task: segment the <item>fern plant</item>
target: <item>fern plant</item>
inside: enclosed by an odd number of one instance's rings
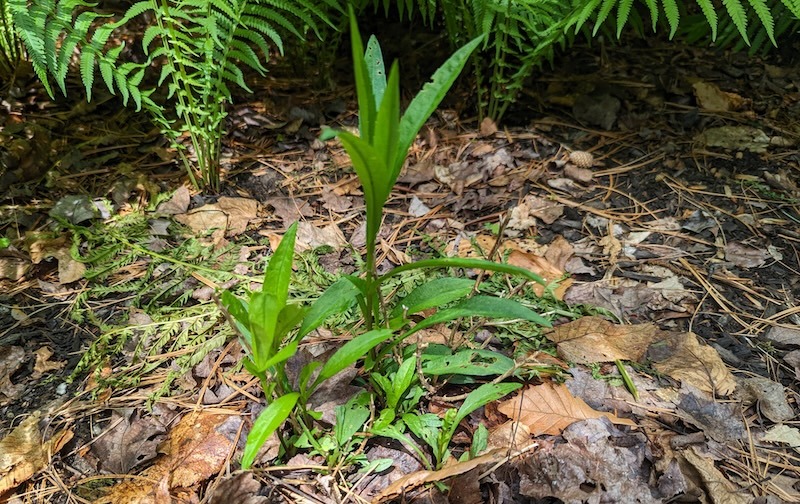
[[[0,81],[9,82],[13,81],[14,76],[20,63],[24,57],[24,50],[21,41],[13,28],[10,7],[7,0],[0,0]]]
[[[250,91],[244,80],[243,67],[248,67],[263,75],[266,71],[259,55],[269,56],[270,46],[283,53],[282,32],[303,37],[308,29],[318,33],[317,20],[328,22],[327,9],[338,6],[335,0],[142,0],[134,4],[119,21],[110,21],[94,10],[97,4],[76,0],[9,0],[16,28],[31,56],[34,69],[51,97],[53,92],[49,82],[52,77],[64,94],[72,54],[79,50],[81,77],[90,100],[97,68],[110,92],[119,94],[126,105],[131,98],[138,109],[144,107],[176,147],[194,185],[216,191],[219,187],[219,163],[221,139],[224,133],[225,105],[231,101],[230,82]],[[155,21],[144,33],[142,43],[147,59],[146,63],[119,62],[125,45],[106,47],[112,33],[136,17],[149,12]],[[146,71],[160,66],[156,84],[144,90],[140,90]],[[152,98],[156,89],[166,84],[166,101],[157,104]],[[179,140],[185,133],[190,139],[186,148]]]
[[[517,97],[524,83],[543,62],[553,57],[554,48],[574,40],[574,35],[582,32],[592,37],[611,31],[618,37],[629,23],[639,33],[644,34],[645,18],[649,16],[653,32],[665,21],[671,37],[675,35],[683,18],[689,18],[694,28],[695,41],[707,33],[697,27],[697,19],[686,15],[688,2],[675,0],[439,0],[442,21],[453,45],[458,46],[474,37],[484,34],[486,38],[481,52],[473,58],[472,68],[479,92],[479,115],[499,120]],[[722,0],[720,8],[714,0],[696,0],[699,15],[713,40],[720,36],[720,45],[729,45],[737,38],[744,44],[759,47],[768,42],[777,46],[776,36],[797,26],[800,15],[800,0]],[[432,25],[439,19],[432,15],[435,0],[397,0],[397,9],[401,16],[419,14],[424,22]],[[389,0],[373,0],[373,4],[388,9]]]

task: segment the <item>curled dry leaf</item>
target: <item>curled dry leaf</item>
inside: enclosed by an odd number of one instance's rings
[[[649,345],[661,331],[654,324],[620,325],[614,324],[600,317],[583,317],[575,321],[558,326],[546,336],[557,345],[559,355],[567,361],[583,364],[621,360],[639,361],[644,355]]]
[[[499,465],[509,460],[509,452],[507,448],[502,448],[463,462],[459,462],[436,471],[418,471],[407,475],[397,480],[373,498],[372,503],[379,504],[392,501],[412,490],[426,484],[443,481],[449,478],[463,474],[479,467],[486,468]]]
[[[0,441],[0,496],[26,481],[48,464],[51,456],[61,450],[73,437],[73,432],[69,430],[61,430],[44,442],[39,426],[40,412],[35,412],[18,425],[13,431]]]
[[[664,340],[653,344],[648,351],[648,357],[653,360],[655,369],[675,379],[689,384],[705,392],[726,396],[731,394],[736,389],[736,383],[732,375],[714,348],[707,345],[701,345],[695,333],[664,333],[668,335]]]
[[[545,383],[540,385],[529,386],[512,399],[505,401],[498,406],[498,410],[512,420],[517,421],[526,426],[535,437],[544,434],[556,435],[573,423],[582,420],[593,418],[607,417],[612,423],[636,427],[636,423],[628,419],[621,418],[611,413],[594,410],[581,399],[574,397],[564,384]]]

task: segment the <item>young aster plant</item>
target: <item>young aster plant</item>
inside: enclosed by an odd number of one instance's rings
[[[450,267],[479,268],[521,275],[537,282],[544,283],[541,278],[525,269],[481,260],[450,258],[423,260],[396,268],[380,277],[376,269],[376,243],[385,205],[405,163],[411,145],[419,131],[444,97],[463,68],[471,54],[483,40],[483,36],[477,37],[455,52],[433,75],[431,79],[414,98],[402,116],[400,112],[399,68],[396,61],[392,66],[387,80],[381,48],[375,37],[371,36],[365,52],[352,8],[350,13],[351,43],[359,111],[359,136],[340,130],[326,130],[321,138],[339,137],[350,158],[363,188],[366,208],[366,257],[364,278],[347,277],[357,288],[361,296],[359,300],[367,328],[371,329],[378,319],[387,322],[389,318],[378,312],[382,304],[380,286],[386,279],[409,269]],[[539,317],[536,322],[547,322]]]

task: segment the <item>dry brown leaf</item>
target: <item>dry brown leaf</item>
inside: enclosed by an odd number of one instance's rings
[[[653,360],[655,369],[675,379],[689,384],[702,391],[718,395],[728,396],[735,390],[736,386],[735,380],[715,349],[707,345],[701,345],[695,333],[666,333],[667,337],[662,341],[652,344],[648,350],[648,357]]]
[[[65,365],[65,361],[50,361],[49,359],[53,356],[53,352],[50,348],[45,346],[33,352],[36,356],[36,360],[34,366],[34,372],[31,377],[34,379],[38,379],[45,373],[62,369]]]
[[[216,206],[228,216],[227,231],[227,236],[234,236],[244,232],[249,222],[257,217],[258,208],[258,204],[254,199],[235,197],[227,197],[223,196],[217,201]]]
[[[736,485],[727,479],[722,472],[715,467],[713,459],[701,455],[696,452],[694,447],[689,448],[680,453],[685,459],[698,473],[709,498],[707,501],[716,503],[735,504],[747,504],[753,501],[752,495],[739,489]]]
[[[212,205],[204,205],[185,214],[175,216],[176,221],[187,226],[194,232],[200,234],[204,234],[209,231],[212,231],[210,241],[215,246],[221,245],[224,237],[228,221],[227,215],[221,210]]]
[[[524,268],[540,276],[548,283],[563,278],[559,283],[554,292],[555,297],[560,300],[574,281],[569,278],[564,278],[565,274],[564,269],[551,261],[559,263],[567,261],[572,252],[568,242],[565,247],[564,241],[555,240],[550,247],[538,245],[534,240],[518,239],[503,241],[497,252],[495,260],[508,256],[507,263],[516,266]],[[493,249],[497,239],[489,235],[481,234],[473,238],[475,247],[472,240],[462,239],[456,244],[448,247],[447,252],[452,253],[457,246],[457,256],[464,258],[485,258]],[[533,284],[532,289],[538,295],[543,295],[545,287],[539,284]],[[549,253],[552,246],[554,251]]]
[[[605,416],[613,423],[636,427],[636,423],[628,419],[623,419],[611,413],[594,410],[582,400],[573,396],[564,384],[545,383],[541,385],[529,386],[516,396],[498,405],[498,410],[513,420],[521,423],[526,426],[535,437],[543,434],[558,435],[563,429],[575,422],[587,419]]]
[[[334,222],[323,228],[319,228],[308,222],[302,222],[298,223],[297,238],[294,251],[299,252],[323,246],[329,246],[338,251],[343,249],[348,243],[339,227]]]
[[[706,110],[719,112],[740,110],[748,105],[750,101],[737,94],[721,90],[716,84],[701,81],[693,84],[693,88],[695,96],[700,107]]]
[[[12,377],[17,371],[24,364],[25,352],[23,348],[18,346],[5,346],[0,348],[0,406],[3,406],[20,395],[25,389],[25,385],[21,383],[16,384],[12,381]]]
[[[166,455],[142,473],[140,478],[127,480],[115,485],[105,497],[95,502],[99,503],[131,503],[180,502],[179,496],[188,496],[183,498],[194,498],[196,486],[220,471],[233,452],[238,432],[242,419],[238,416],[222,415],[203,412],[195,412],[184,417],[172,430],[162,449]]]
[[[53,435],[49,440],[43,441],[39,425],[41,414],[37,411],[20,423],[13,431],[0,441],[0,496],[27,480],[47,465],[51,456],[61,450],[65,444],[72,439],[74,433],[70,430],[62,430]]]
[[[583,317],[577,320],[557,327],[545,336],[558,345],[558,353],[565,360],[581,364],[586,364],[600,362],[611,362],[617,360],[627,360],[637,362],[643,357],[649,345],[661,331],[654,324],[620,325],[614,324],[600,317]]]
[[[160,214],[169,215],[185,214],[188,209],[190,202],[191,194],[186,186],[180,186],[175,192],[169,200],[158,205],[156,212]]]
[[[454,464],[437,471],[420,471],[409,474],[395,481],[373,498],[372,504],[379,504],[391,501],[418,487],[430,483],[443,481],[454,476],[460,475],[482,466],[498,465],[508,460],[508,448],[502,448],[467,461]]]

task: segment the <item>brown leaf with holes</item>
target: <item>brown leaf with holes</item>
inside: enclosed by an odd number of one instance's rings
[[[126,480],[113,487],[105,497],[96,501],[97,504],[125,502],[131,504],[140,504],[156,502],[173,502],[190,501],[197,498],[198,486],[210,477],[220,472],[233,453],[242,421],[238,415],[226,415],[201,412],[186,415],[171,431],[168,439],[159,449],[166,455],[142,473],[140,478]]]
[[[689,384],[705,392],[726,396],[730,395],[736,388],[735,380],[715,349],[707,345],[701,345],[695,333],[666,333],[667,337],[663,340],[652,344],[648,351],[648,357],[653,360],[655,369],[675,379]]]
[[[505,401],[498,406],[498,410],[507,416],[513,421],[519,422],[527,427],[535,437],[543,434],[556,435],[560,434],[563,429],[575,422],[592,418],[607,417],[612,423],[636,427],[637,424],[628,419],[621,418],[611,413],[594,410],[581,399],[573,396],[564,384],[545,383],[540,385],[529,386],[512,399]]]
[[[627,360],[637,362],[643,357],[652,341],[662,332],[654,324],[620,325],[614,324],[600,317],[583,317],[575,321],[558,326],[545,336],[557,345],[559,356],[568,361],[581,364]]]

